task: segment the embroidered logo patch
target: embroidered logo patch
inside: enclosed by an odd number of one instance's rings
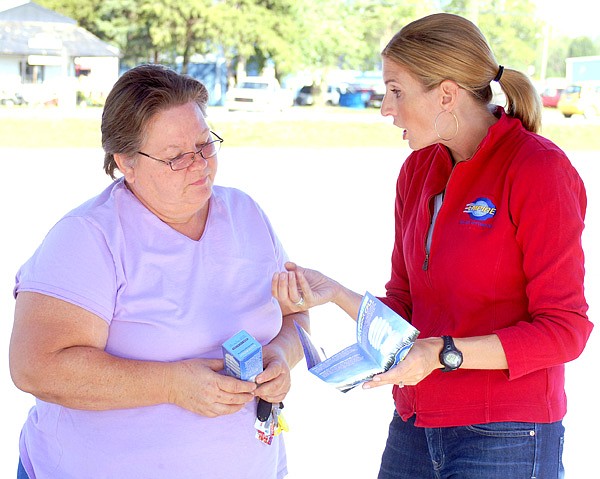
[[[478,198],[473,202],[467,204],[463,212],[468,214],[474,220],[481,221],[485,221],[488,219],[493,217],[496,213],[496,207],[489,198]]]

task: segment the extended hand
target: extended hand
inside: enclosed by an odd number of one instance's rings
[[[301,267],[292,262],[288,262],[284,265],[288,271],[274,274],[272,282],[272,294],[280,303],[284,312],[292,312],[305,311],[312,307],[332,301],[340,286],[337,282],[317,271]]]

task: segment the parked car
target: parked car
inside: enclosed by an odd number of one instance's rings
[[[304,85],[298,92],[295,98],[294,103],[300,106],[309,106],[315,104],[315,95],[314,88],[310,85]]]
[[[361,107],[367,107],[376,106],[372,100],[375,94],[375,89],[370,85],[362,83],[353,83],[347,84],[345,88],[341,90],[340,101],[340,105],[344,106]]]
[[[18,105],[23,105],[27,103],[23,96],[19,92],[0,90],[0,104],[9,106]]]
[[[568,119],[575,114],[583,115],[587,118],[595,117],[600,115],[600,82],[584,82],[568,86],[561,94],[557,106],[558,110]]]
[[[325,101],[326,105],[335,106],[339,105],[340,97],[342,90],[340,86],[332,85],[328,85],[325,94]]]
[[[369,99],[367,106],[371,107],[380,108],[382,104],[385,93],[385,86],[382,81],[381,84],[377,84],[373,85],[373,90]]]
[[[317,102],[316,97],[318,93],[313,86],[306,85],[299,90],[296,96],[294,103],[300,106],[306,106],[313,105]],[[333,106],[339,105],[340,100],[340,96],[347,86],[328,85],[323,93],[323,100],[326,105]]]
[[[355,78],[352,85],[352,89],[356,92],[360,91],[365,99],[365,107],[371,107],[380,108],[385,94],[385,84],[384,84],[381,72],[367,72],[362,75]]]
[[[226,92],[225,106],[229,111],[238,110],[252,110],[257,111],[274,110],[281,111],[293,105],[292,94],[287,90],[283,89],[276,78],[272,77],[262,77],[256,76],[246,78],[235,87]]]
[[[541,96],[542,103],[543,107],[550,108],[556,108],[561,95],[565,88],[547,88],[542,91]]]

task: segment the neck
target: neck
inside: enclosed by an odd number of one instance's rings
[[[159,218],[173,229],[195,241],[199,240],[203,235],[206,225],[208,214],[208,205],[203,208],[186,220],[179,219],[165,218],[157,215]]]
[[[469,122],[464,121],[461,123],[468,126],[460,132],[460,136],[452,145],[448,145],[454,163],[468,160],[473,157],[482,141],[487,136],[489,128],[499,120],[486,109],[482,114],[477,116]],[[472,118],[473,112],[470,113]]]
[[[202,236],[204,232],[208,216],[210,200],[205,203],[201,208],[190,213],[186,213],[175,214],[168,210],[164,209],[160,211],[150,205],[141,195],[137,194],[135,189],[127,182],[125,182],[126,186],[137,199],[152,213],[163,222],[175,230],[193,240],[199,240]]]

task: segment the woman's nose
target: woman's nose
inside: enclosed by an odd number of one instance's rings
[[[393,114],[393,110],[388,99],[388,97],[387,93],[386,93],[383,98],[380,110],[381,115],[385,117],[394,115]]]
[[[208,160],[203,157],[200,153],[201,152],[196,152],[194,156],[194,160],[190,165],[190,167],[194,166],[203,169],[208,165]]]

